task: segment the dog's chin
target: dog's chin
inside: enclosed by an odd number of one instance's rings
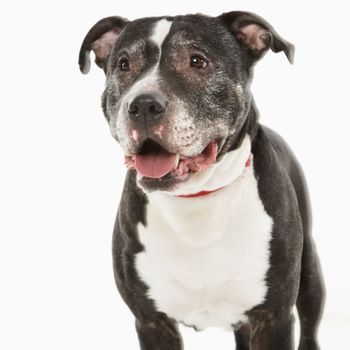
[[[162,191],[171,192],[179,188],[193,175],[206,170],[215,163],[218,155],[219,141],[215,140],[210,141],[202,151],[194,156],[188,157],[177,154],[171,153],[156,142],[152,140],[146,140],[143,144],[138,153],[132,156],[125,156],[125,163],[128,169],[137,173],[137,184],[144,192],[148,193],[156,191]]]
[[[180,178],[177,177],[172,174],[167,174],[161,178],[157,179],[141,176],[137,173],[137,184],[144,192],[149,193],[157,191],[171,192],[180,187],[192,175],[190,173],[185,176],[186,177]]]

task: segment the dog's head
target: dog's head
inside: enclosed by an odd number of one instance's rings
[[[138,173],[138,183],[145,191],[164,190],[169,191],[180,187],[192,177],[204,172],[231,150],[247,118],[251,103],[250,85],[252,65],[270,48],[275,52],[283,51],[292,63],[294,47],[281,38],[267,22],[254,14],[243,12],[230,12],[217,17],[199,15],[153,18],[144,18],[132,21],[117,17],[104,18],[94,25],[86,35],[80,50],[79,63],[81,71],[86,74],[90,68],[90,51],[94,50],[97,65],[103,69],[106,75],[106,84],[102,99],[103,110],[112,134],[120,144],[124,152],[127,166]]]

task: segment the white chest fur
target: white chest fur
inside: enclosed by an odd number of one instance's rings
[[[149,195],[146,217],[147,226],[138,225],[139,238],[146,249],[136,256],[136,268],[140,277],[149,288],[148,296],[155,301],[156,308],[176,320],[201,329],[211,326],[216,326],[229,329],[236,323],[247,321],[244,312],[264,301],[267,290],[265,279],[269,264],[269,244],[271,237],[272,221],[265,211],[258,194],[257,183],[252,165],[229,185],[220,191],[203,197],[193,198],[178,198],[169,194],[157,193]]]

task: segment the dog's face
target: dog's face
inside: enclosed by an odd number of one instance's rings
[[[89,54],[91,49],[96,53],[96,63],[104,69],[106,74],[106,86],[102,98],[103,109],[112,134],[120,144],[125,154],[125,160],[128,167],[137,171],[138,184],[146,191],[175,189],[199,172],[203,172],[230,150],[246,119],[251,101],[249,88],[251,67],[270,46],[275,51],[284,51],[291,60],[293,47],[281,39],[265,21],[251,14],[239,12],[232,12],[218,17],[208,17],[200,15],[140,19],[130,22],[117,17],[112,17],[101,20],[89,31],[82,45],[79,64],[85,74],[89,69]]]

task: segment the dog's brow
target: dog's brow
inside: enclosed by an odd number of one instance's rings
[[[142,49],[145,43],[143,39],[137,39],[133,41],[128,43],[124,47],[124,44],[118,51],[119,54],[123,52],[125,52],[130,55],[132,55],[139,50]]]

